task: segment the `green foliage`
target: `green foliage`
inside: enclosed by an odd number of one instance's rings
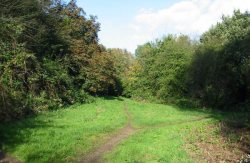
[[[127,80],[128,79],[127,72],[128,72],[130,67],[131,67],[134,60],[134,58],[132,55],[132,54],[125,50],[117,49],[108,49],[108,52],[113,61],[115,70],[113,73],[115,72],[116,80],[117,85],[116,90],[116,95],[124,95],[128,94],[126,92],[127,89],[126,84],[128,83]]]
[[[249,65],[250,51],[249,47],[250,35],[250,18],[248,13],[241,13],[236,10],[232,17],[223,17],[223,21],[212,28],[207,32],[202,35],[200,44],[196,51],[196,54],[193,59],[190,69],[190,91],[192,96],[200,99],[205,104],[213,107],[229,109],[229,107],[234,107],[242,103],[249,101],[249,80],[247,76],[249,76]]]
[[[153,99],[163,102],[173,102],[177,104],[183,99],[188,98],[187,101],[194,101],[195,105],[199,104],[210,107],[216,107],[221,109],[238,108],[242,110],[249,110],[250,96],[250,51],[249,47],[250,37],[250,22],[249,13],[242,13],[236,10],[233,16],[229,17],[223,16],[222,21],[201,36],[200,42],[196,43],[192,41],[185,35],[176,36],[170,35],[154,42],[150,42],[138,47],[134,58],[128,51],[119,49],[107,49],[98,43],[98,33],[100,25],[94,16],[87,16],[83,9],[78,7],[74,0],[64,4],[59,0],[24,0],[20,1],[10,0],[3,0],[0,12],[0,87],[1,91],[0,110],[1,121],[17,118],[27,114],[40,112],[80,102],[87,102],[91,95],[122,95],[130,97]]]
[[[98,38],[99,24],[93,16],[87,17],[83,9],[79,8],[73,0],[68,3],[63,3],[58,0],[25,0],[21,1],[5,0],[3,4],[1,1],[0,36],[0,83],[2,95],[0,113],[1,121],[17,118],[30,113],[35,113],[60,107],[78,102],[87,102],[89,98],[88,94],[99,95],[118,95],[122,94],[121,74],[125,71],[122,67],[128,58],[122,58],[123,61],[118,62],[119,55],[112,54],[98,43]]]
[[[232,109],[249,110],[250,92],[249,68],[250,52],[249,46],[250,38],[250,20],[249,13],[242,13],[239,11],[235,11],[233,16],[229,17],[223,16],[222,21],[213,27],[202,35],[200,41],[196,43],[192,41],[186,36],[180,36],[178,37],[170,35],[160,40],[154,42],[150,42],[138,47],[136,54],[136,61],[128,72],[129,80],[127,80],[127,91],[132,96],[150,99],[159,99],[163,102],[174,103],[178,104],[179,99],[187,98],[189,101],[193,100],[196,104],[200,103],[203,106],[229,110]]]
[[[191,60],[192,55],[194,51],[194,45],[187,36],[182,36],[176,37],[171,35],[161,40],[157,40],[153,43],[148,43],[144,45],[139,47],[136,52],[138,68],[130,71],[137,71],[136,77],[133,77],[133,72],[131,72],[131,78],[136,78],[132,86],[136,95],[140,94],[145,97],[154,96],[158,98],[166,101],[174,96],[178,97],[186,93],[186,75],[187,68]]]

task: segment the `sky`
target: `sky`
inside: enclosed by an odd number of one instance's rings
[[[93,15],[98,17],[97,21],[101,24],[101,30],[99,33],[99,39],[101,44],[108,48],[119,48],[126,49],[133,53],[138,46],[150,41],[160,38],[169,34],[186,34],[194,38],[198,38],[201,34],[207,30],[213,25],[220,21],[223,14],[226,15],[231,15],[235,9],[239,9],[242,11],[250,10],[250,0],[78,0],[77,5],[83,8],[87,15]]]

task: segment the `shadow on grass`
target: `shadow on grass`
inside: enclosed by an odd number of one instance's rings
[[[51,128],[55,128],[55,126],[49,121],[40,120],[40,119],[34,116],[35,117],[30,117],[25,119],[14,122],[4,124],[0,124],[0,155],[1,151],[6,152],[6,151],[11,152],[15,151],[19,146],[23,144],[30,143],[32,135],[33,129],[40,129],[47,130]],[[223,112],[214,110],[208,110],[204,108],[199,108],[196,104],[191,101],[185,100],[179,100],[179,102],[172,105],[183,112],[201,112],[206,114],[210,117],[218,120],[225,125],[221,127],[221,135],[228,138],[232,138],[232,133],[239,134],[239,132],[246,133],[241,131],[246,131],[245,122],[249,121],[249,115],[240,113]],[[31,162],[43,157],[43,154],[47,153],[50,151],[41,150],[37,150],[29,153],[26,157],[25,162]],[[104,100],[116,100],[123,101],[125,100],[121,97],[104,96]],[[243,138],[244,142],[242,146],[247,153],[247,149],[250,149],[250,146],[247,146],[247,142],[250,140]],[[57,125],[56,128],[63,128],[68,127],[63,125],[59,126]],[[56,160],[56,158],[50,158],[50,162],[51,161]],[[53,116],[48,119],[53,119],[53,117],[58,115],[49,115]],[[241,135],[236,138],[241,140]],[[225,128],[225,126],[230,126],[229,128]],[[245,129],[240,131],[239,128]],[[239,125],[241,121],[243,125]],[[233,129],[239,129],[237,130],[231,130]],[[32,141],[36,141],[33,138]]]
[[[124,99],[122,97],[118,96],[119,97],[111,96],[103,96],[102,98],[106,100],[115,100],[124,101]]]
[[[192,111],[206,113],[211,115],[211,117],[212,117],[224,123],[225,123],[232,128],[246,128],[250,129],[250,112],[244,111],[245,112],[239,111],[222,111],[217,109],[213,109],[204,107],[201,107],[199,103],[191,100],[185,99],[179,99],[181,100],[177,100],[171,105],[178,109],[182,111]]]
[[[45,131],[52,127],[55,128],[51,121],[47,121],[38,119],[36,116],[32,116],[21,120],[0,124],[0,153],[5,154],[6,152],[11,153],[13,152],[22,145],[27,143],[31,143],[34,141],[38,141],[40,140],[30,139],[33,135],[33,131],[41,129],[45,130]],[[48,151],[41,150],[43,151],[36,150],[29,153],[26,157],[25,162],[31,162],[35,161],[38,157],[42,157],[43,154],[47,152]],[[62,125],[60,126],[56,125],[56,128],[64,128],[67,127]],[[0,161],[1,163],[1,159],[0,157]],[[55,116],[57,115],[52,115]]]
[[[223,118],[223,113],[221,111],[217,110],[213,110],[208,108],[202,107],[200,107],[200,104],[198,102],[187,99],[179,99],[177,100],[173,101],[171,105],[175,108],[183,112],[192,112],[196,113],[195,112],[207,114],[212,118],[219,119],[217,120],[222,120]]]

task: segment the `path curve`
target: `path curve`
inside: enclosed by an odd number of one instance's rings
[[[127,116],[127,125],[121,129],[114,135],[109,138],[104,144],[97,148],[95,150],[84,157],[79,159],[77,162],[86,163],[97,163],[104,162],[103,158],[102,156],[107,153],[111,151],[122,141],[132,135],[139,131],[141,131],[145,129],[154,128],[159,128],[164,127],[181,124],[187,123],[204,120],[204,119],[208,119],[211,117],[206,117],[206,116],[184,121],[182,121],[174,123],[163,123],[155,125],[150,126],[146,126],[138,128],[134,128],[132,125],[132,121],[130,112],[129,112],[127,107],[125,103],[125,105],[124,110]]]
[[[165,127],[175,125],[197,121],[199,121],[210,118],[211,117],[199,117],[194,119],[172,123],[163,123],[155,125],[150,126],[146,126],[138,128],[134,128],[132,125],[132,120],[130,112],[129,112],[126,103],[124,107],[124,111],[126,114],[127,118],[127,122],[126,126],[120,129],[117,133],[113,135],[102,145],[94,150],[84,157],[79,158],[76,162],[87,163],[97,163],[104,162],[103,158],[102,156],[107,153],[111,151],[120,143],[125,139],[132,135],[138,131],[143,131],[144,129]],[[4,154],[4,153],[0,151],[0,163],[21,163],[21,161],[17,160],[14,158]]]
[[[104,162],[100,160],[102,160],[102,156],[106,153],[110,151],[115,147],[124,139],[125,139],[136,132],[136,131],[135,127],[134,129],[131,123],[131,116],[126,105],[124,109],[127,116],[127,125],[123,128],[118,131],[115,135],[111,136],[111,138],[107,140],[107,142],[103,144],[103,145],[99,147],[93,152],[92,152],[83,159],[78,161],[78,162],[89,163],[93,163]]]

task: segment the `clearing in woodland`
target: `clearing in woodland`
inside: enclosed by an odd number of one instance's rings
[[[249,142],[249,133],[242,131],[245,135],[234,134],[234,132],[226,127],[227,125],[224,121],[230,115],[218,112],[211,112],[185,107],[181,107],[134,101],[129,99],[108,97],[109,98],[101,98],[90,104],[76,105],[60,110],[43,113],[35,117],[30,117],[10,124],[0,125],[2,148],[7,156],[2,156],[0,160],[15,160],[19,162],[84,162],[88,163],[93,162],[194,162],[204,162],[209,161],[216,162],[221,161],[234,162],[243,158],[249,151],[249,145],[242,142]]]

